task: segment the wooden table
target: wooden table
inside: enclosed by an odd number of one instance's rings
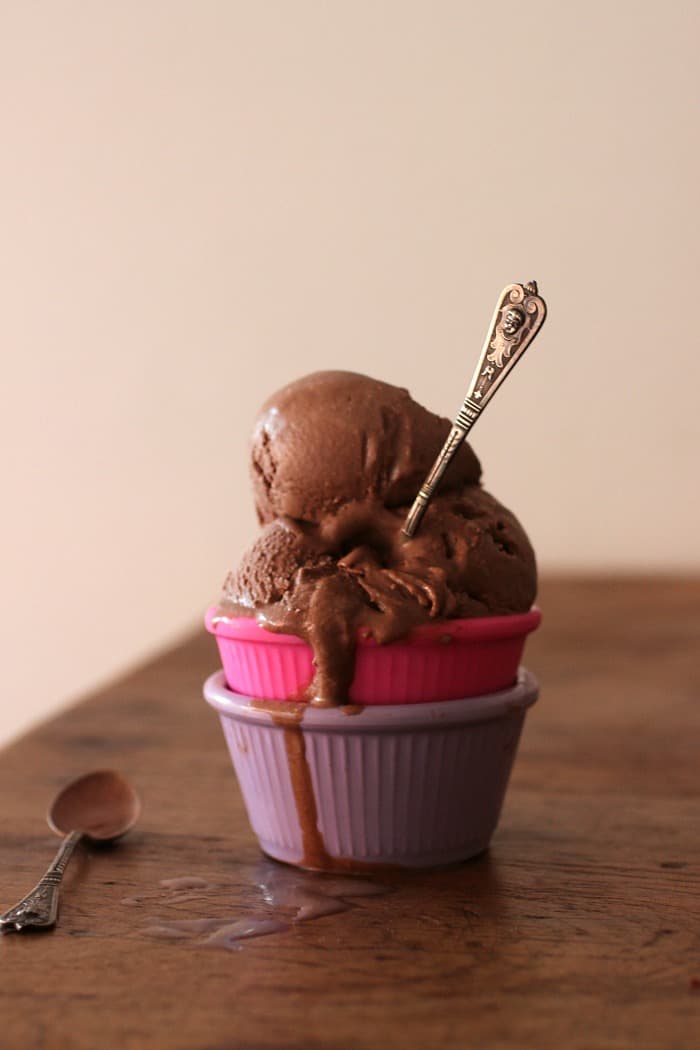
[[[114,850],[84,855],[67,874],[58,929],[49,934],[7,935],[0,939],[1,1050],[41,1050],[163,1047],[174,1050],[234,1050],[409,1047],[697,1048],[700,1036],[700,581],[563,580],[546,582],[540,595],[546,623],[528,649],[528,663],[541,679],[542,697],[528,719],[499,830],[488,855],[447,871],[381,878],[390,893],[355,900],[350,909],[243,942],[239,951],[207,950],[196,936],[167,941],[152,931],[155,920],[273,914],[262,893],[278,866],[262,860],[247,823],[216,717],[201,700],[201,681],[216,663],[213,641],[202,633],[25,737],[3,753],[0,771],[1,908],[14,903],[43,871],[56,845],[42,819],[51,794],[66,778],[95,767],[116,766],[134,778],[146,804],[138,830]],[[177,891],[160,883],[174,877],[199,877],[207,886]]]

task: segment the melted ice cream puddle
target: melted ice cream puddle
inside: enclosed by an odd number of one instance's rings
[[[226,950],[239,950],[239,941],[245,939],[283,931],[289,928],[287,924],[274,919],[250,918],[237,921],[223,926],[204,940],[201,946],[211,948],[222,948]]]
[[[185,876],[160,880],[160,885],[166,889],[171,889],[175,891],[179,891],[191,889],[211,889],[211,883],[206,879],[196,876]]]
[[[165,891],[171,891],[171,895],[166,899],[168,904],[184,903],[196,900],[201,900],[208,892],[217,888],[211,881],[198,876],[182,876],[160,880],[159,884]],[[128,896],[121,899],[121,905],[137,906],[145,902],[155,900],[162,901],[162,894],[157,892],[151,894],[136,896]]]
[[[186,941],[196,947],[213,948],[231,951],[240,950],[240,941],[285,931],[294,924],[344,912],[352,908],[354,899],[383,895],[390,891],[387,886],[356,878],[327,877],[292,871],[264,861],[257,869],[255,882],[267,911],[262,915],[257,909],[253,914],[236,917],[202,917],[182,919],[154,918],[143,931],[146,936],[159,940]],[[181,877],[161,880],[160,884],[170,896],[154,895],[150,898],[167,905],[176,905],[193,898],[184,895],[182,891],[198,889],[202,891],[225,890],[225,885],[216,886],[200,877]],[[125,898],[123,903],[140,901],[145,898]]]

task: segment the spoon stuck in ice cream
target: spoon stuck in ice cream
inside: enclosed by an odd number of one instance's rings
[[[546,317],[546,304],[539,295],[536,282],[532,281],[524,285],[513,284],[506,287],[500,295],[484,345],[467,394],[443,446],[416,497],[407,516],[403,531],[408,538],[413,537],[417,531],[427,507],[448,467],[462,445],[469,431],[498,387],[515,366],[539,331]]]

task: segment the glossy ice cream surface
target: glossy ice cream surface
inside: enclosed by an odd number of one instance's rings
[[[346,703],[353,676],[357,632],[369,632],[380,645],[400,638],[419,625],[449,619],[526,612],[537,593],[534,551],[517,519],[480,486],[481,466],[466,442],[451,465],[414,538],[408,539],[401,530],[409,507],[449,431],[451,422],[422,408],[402,389],[351,372],[318,372],[286,386],[266,402],[255,425],[251,450],[251,471],[255,503],[263,532],[226,579],[219,612],[227,616],[253,615],[268,629],[305,638],[314,650],[316,672],[306,698],[321,704]]]

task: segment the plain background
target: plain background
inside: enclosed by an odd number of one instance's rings
[[[485,484],[518,513],[536,545],[543,570],[689,572],[699,569],[696,459],[700,443],[698,341],[698,114],[700,9],[696,3],[478,3],[441,1],[329,0],[0,2],[1,167],[0,172],[0,344],[2,348],[3,570],[1,740],[195,626],[255,529],[248,491],[246,441],[257,407],[272,390],[307,370],[344,367],[407,386],[418,400],[449,416],[459,407],[500,288],[535,277],[550,307],[549,321],[532,350],[474,430],[473,443],[485,466]]]

